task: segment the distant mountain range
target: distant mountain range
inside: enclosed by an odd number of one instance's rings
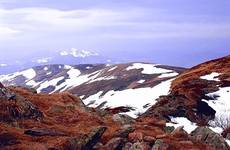
[[[104,63],[102,64],[112,63],[112,58],[106,57],[102,55],[92,51],[75,49],[76,48],[72,48],[67,50],[62,50],[46,54],[45,53],[43,57],[42,54],[37,54],[40,56],[38,57],[32,57],[27,59],[10,61],[8,60],[0,60],[0,74],[3,74],[10,73],[22,70],[28,68],[36,66],[38,66],[50,64],[59,64],[59,63],[72,65],[79,64],[87,64]]]

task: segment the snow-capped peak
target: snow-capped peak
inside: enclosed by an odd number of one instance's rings
[[[60,51],[60,55],[63,56],[68,56],[69,55],[75,57],[79,57],[83,58],[91,56],[96,56],[100,55],[97,53],[85,50],[80,50],[73,48],[69,49],[71,50],[66,50]]]

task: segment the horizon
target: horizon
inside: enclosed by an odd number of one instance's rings
[[[0,51],[4,52],[0,55],[0,69],[9,66],[16,66],[19,64],[29,64],[35,61],[40,61],[40,64],[52,64],[51,59],[63,50],[71,50],[71,48],[88,51],[92,53],[97,53],[101,57],[89,61],[89,63],[99,63],[109,61],[109,63],[144,62],[189,68],[200,63],[225,56],[230,54],[230,13],[229,9],[230,3],[228,0],[219,1],[215,0],[211,2],[207,0],[203,0],[199,2],[176,0],[172,2],[169,0],[147,0],[141,3],[139,0],[117,1],[95,0],[97,1],[83,0],[52,1],[47,1],[23,0],[19,2],[15,0],[0,0]],[[72,61],[78,63],[88,61]],[[62,62],[60,58],[56,61]]]

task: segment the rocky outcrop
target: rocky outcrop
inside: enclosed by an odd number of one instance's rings
[[[15,99],[15,97],[16,95],[8,90],[0,83],[0,100],[11,100]]]
[[[114,138],[108,141],[105,146],[100,149],[109,150],[120,150],[124,147],[125,141],[125,139],[118,137],[116,138]]]
[[[32,136],[66,136],[66,134],[62,132],[49,129],[28,129],[30,130],[25,130],[24,133],[25,134]]]
[[[210,129],[206,127],[199,127],[195,129],[191,134],[191,139],[196,142],[198,142],[205,143],[218,150],[230,150],[230,148],[229,146],[226,142],[224,138],[220,135],[214,132]]]
[[[65,150],[89,150],[93,148],[100,139],[102,135],[103,135],[106,130],[106,127],[98,127],[98,128],[91,132],[91,133],[83,135],[79,137],[73,138],[68,138],[66,142],[65,142],[63,146]]]
[[[1,108],[0,112],[1,116],[0,117],[0,121],[12,122],[19,119],[38,119],[42,118],[43,114],[37,107],[28,100],[25,98],[13,92],[6,88],[1,85],[0,92],[0,108]]]
[[[222,58],[210,61],[204,63],[191,68],[187,70],[176,78],[172,83],[171,87],[170,94],[165,96],[161,96],[157,101],[159,101],[140,117],[141,118],[149,117],[153,116],[157,118],[164,119],[170,121],[170,117],[183,117],[187,118],[191,121],[199,124],[200,125],[207,125],[209,121],[215,118],[216,111],[211,107],[203,100],[213,100],[213,97],[207,96],[207,94],[215,92],[221,87],[228,87],[230,84],[230,55]],[[214,73],[218,73],[218,79],[210,80],[203,79],[200,77],[211,74]]]

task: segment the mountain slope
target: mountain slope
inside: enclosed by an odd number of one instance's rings
[[[166,96],[161,97],[156,104],[149,109],[146,113],[141,116],[142,118],[153,116],[160,118],[164,118],[178,123],[185,126],[192,125],[194,129],[198,125],[209,125],[214,128],[214,130],[220,133],[225,129],[230,126],[229,120],[230,120],[229,116],[230,92],[230,55],[222,58],[210,61],[204,63],[191,68],[187,70],[176,78],[172,83],[170,94]]]
[[[0,83],[0,150],[13,150],[17,149],[26,150],[99,150],[127,150],[140,148],[144,150],[155,149],[185,150],[189,149],[206,150],[215,150],[215,149],[203,142],[193,140],[186,132],[178,129],[171,133],[165,132],[165,120],[156,120],[153,118],[148,120],[136,121],[124,115],[115,114],[115,115],[105,111],[88,108],[81,102],[79,98],[68,93],[42,94],[33,93],[30,89],[15,87],[4,88]],[[222,146],[226,143],[217,143],[218,146]]]
[[[40,93],[50,93],[68,91],[82,98],[84,103],[88,106],[106,109],[126,107],[123,111],[134,117],[146,110],[156,102],[155,99],[162,95],[168,94],[170,86],[172,80],[184,70],[184,68],[175,67],[144,63],[127,63],[129,64],[106,65],[102,64],[92,65],[88,64],[82,65],[48,65],[35,67],[19,72],[7,75],[0,76],[0,80],[5,85],[29,86],[35,88]],[[124,97],[128,97],[125,101]]]

